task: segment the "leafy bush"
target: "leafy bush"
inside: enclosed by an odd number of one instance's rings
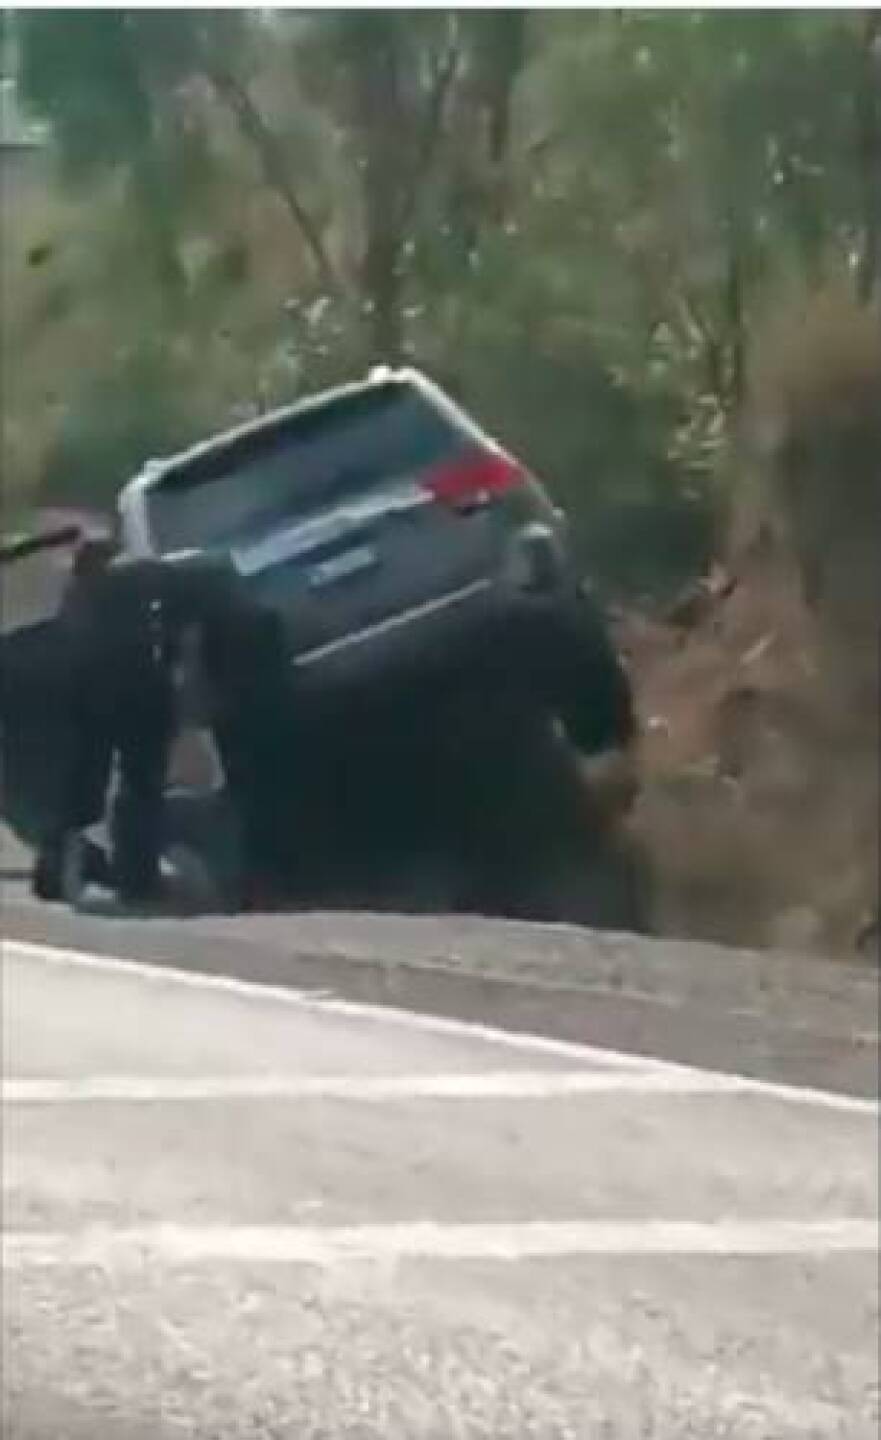
[[[177,448],[197,433],[187,409],[187,387],[181,369],[164,345],[147,342],[125,355],[116,369],[88,377],[80,389],[72,394],[49,446],[41,481],[41,498],[48,503],[85,503],[109,508],[121,485],[152,455]]]

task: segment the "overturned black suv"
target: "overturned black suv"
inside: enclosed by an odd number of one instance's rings
[[[305,900],[369,904],[418,897],[431,907],[583,918],[630,928],[642,924],[631,881],[596,884],[602,868],[576,757],[629,745],[634,730],[629,686],[595,603],[579,584],[565,519],[533,476],[426,377],[415,369],[382,370],[368,378],[266,416],[165,459],[149,461],[119,494],[119,522],[125,552],[176,560],[189,552],[224,570],[245,605],[270,610],[281,624],[291,679],[291,776],[291,824],[297,858],[292,886]]]
[[[165,460],[152,462],[123,489],[119,504],[124,544],[131,553],[157,555],[190,550],[227,554],[252,597],[281,614],[288,632],[291,663],[310,689],[375,682],[421,668],[436,658],[459,656],[488,625],[511,622],[561,603],[576,583],[564,519],[535,480],[423,374],[406,370],[387,372],[273,414]]]

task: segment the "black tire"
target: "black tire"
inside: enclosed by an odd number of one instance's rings
[[[535,698],[560,720],[571,743],[584,755],[592,755],[610,749],[625,748],[633,742],[637,730],[631,681],[623,662],[617,652],[600,606],[587,591],[580,590],[562,600],[554,611],[536,622],[528,643],[528,663]]]
[[[528,707],[503,711],[496,717],[487,706],[492,722],[489,735],[472,730],[462,746],[458,777],[452,766],[446,781],[460,824],[452,826],[454,860],[461,861],[464,872],[458,908],[475,913],[518,919],[579,924],[595,928],[650,934],[652,922],[651,876],[647,859],[623,823],[610,821],[585,788],[575,749],[554,727],[552,716]]]
[[[31,892],[36,899],[46,903],[59,902],[62,897],[61,870],[61,855],[45,849],[38,852],[34,861],[31,876]]]
[[[646,858],[630,838],[619,835],[601,839],[591,853],[561,861],[552,873],[537,877],[534,892],[534,918],[552,922],[573,924],[593,929],[643,935],[653,934],[651,879]]]

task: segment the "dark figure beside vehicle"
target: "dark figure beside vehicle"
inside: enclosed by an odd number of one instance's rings
[[[227,571],[196,555],[166,561],[117,555],[109,538],[86,539],[77,550],[57,622],[62,642],[62,711],[56,767],[56,787],[35,860],[34,890],[44,900],[74,895],[87,880],[105,881],[130,905],[161,900],[161,859],[168,837],[165,790],[172,747],[181,723],[182,667],[197,665],[204,693],[211,692],[211,719],[225,763],[227,783],[250,871],[281,886],[281,818],[275,791],[263,776],[273,771],[273,723],[282,706],[261,704],[261,688],[284,672],[266,648],[275,630],[272,617],[248,609],[231,596]],[[105,818],[111,777],[116,781],[108,856],[86,840],[86,832]]]

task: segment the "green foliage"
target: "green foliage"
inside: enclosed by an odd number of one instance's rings
[[[856,267],[863,301],[878,282],[878,102],[870,26],[849,12],[129,11],[23,12],[16,27],[23,97],[50,124],[69,182],[85,199],[100,181],[115,195],[100,262],[45,281],[25,343],[44,356],[48,333],[73,331],[83,310],[106,317],[85,383],[65,378],[62,429],[52,434],[45,481],[53,492],[113,488],[131,462],[182,434],[361,371],[368,359],[410,356],[453,386],[502,439],[523,455],[572,511],[586,560],[610,583],[661,589],[703,563],[718,534],[728,456],[751,382],[752,338],[776,292],[795,278],[810,291],[841,266]]]
[[[113,371],[87,376],[78,390],[73,391],[46,458],[41,490],[44,502],[68,504],[86,499],[97,506],[110,508],[119,488],[149,456],[176,449],[188,439],[195,439],[192,416],[188,411],[179,365],[163,346],[147,341],[122,358]]]

